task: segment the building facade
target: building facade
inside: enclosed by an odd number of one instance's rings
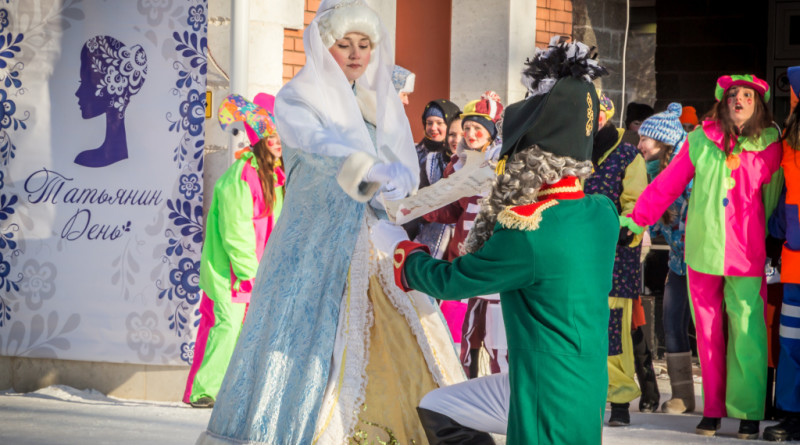
[[[524,61],[533,55],[535,46],[544,47],[553,35],[570,35],[598,48],[600,61],[611,73],[597,82],[616,103],[621,122],[625,102],[644,102],[660,110],[673,100],[697,107],[699,114],[713,106],[713,84],[720,74],[751,72],[769,81],[774,90],[772,105],[778,120],[788,112],[788,85],[785,80],[785,69],[800,62],[800,1],[769,0],[757,8],[733,9],[725,0],[492,0],[366,0],[381,17],[393,40],[397,63],[417,74],[416,86],[406,110],[416,140],[422,137],[421,112],[428,101],[445,97],[462,106],[488,89],[497,92],[505,105],[523,99],[526,91],[519,80]],[[302,34],[319,9],[320,0],[208,0],[208,61],[207,90],[210,94],[209,115],[205,122],[204,189],[211,191],[216,180],[230,164],[232,151],[246,144],[243,135],[232,137],[220,130],[215,112],[230,89],[232,42],[232,6],[247,8],[247,87],[237,93],[252,97],[259,92],[275,93],[305,65]],[[28,391],[54,384],[64,384],[80,388],[94,388],[114,396],[155,400],[180,400],[188,367],[137,365],[113,363],[65,361],[19,357],[0,357],[0,387]],[[733,22],[741,32],[730,31]]]

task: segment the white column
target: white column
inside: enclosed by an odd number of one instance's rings
[[[508,81],[507,92],[503,98],[506,105],[510,104],[523,99],[527,90],[521,82],[521,74],[526,58],[531,58],[534,53],[536,38],[536,23],[537,1],[533,0],[509,0],[509,15],[508,36],[509,40],[508,53],[507,77]]]
[[[249,40],[249,84],[247,97],[251,98],[261,92],[276,94],[283,84],[283,59],[284,29],[303,29],[304,23],[305,0],[255,0],[251,5]]]
[[[392,41],[391,42],[391,48],[394,55],[396,52],[396,32],[397,0],[366,0],[367,4],[374,10],[377,12]]]
[[[232,0],[231,5],[231,60],[231,64],[229,73],[230,79],[230,93],[240,94],[247,97],[248,81],[249,59],[248,55],[249,41],[248,35],[249,27],[249,0]],[[235,159],[235,153],[237,149],[236,139],[242,139],[240,134],[237,138],[231,134],[228,136],[229,146],[227,159],[229,166]]]
[[[505,105],[521,100],[524,96],[525,90],[520,81],[520,75],[525,59],[533,55],[535,42],[537,0],[497,0],[490,3],[483,0],[459,0],[453,2],[453,8],[451,32],[451,52],[450,95],[452,100],[461,106],[472,100],[478,99],[485,90],[493,90],[497,92]]]
[[[248,86],[249,34],[249,17],[250,13],[249,0],[232,0],[231,5],[232,9],[231,18],[231,52],[230,89],[231,93],[246,95]]]

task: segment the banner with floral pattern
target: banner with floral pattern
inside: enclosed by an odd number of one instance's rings
[[[202,190],[207,40],[207,0],[0,0],[0,355],[92,361],[174,365],[190,363],[200,295],[198,279],[202,238]]]

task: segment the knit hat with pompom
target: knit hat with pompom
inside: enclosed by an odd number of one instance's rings
[[[682,106],[678,103],[674,102],[669,104],[666,111],[655,114],[643,121],[638,131],[640,136],[645,136],[672,146],[676,146],[681,140],[686,137],[686,133],[680,121],[680,117],[682,113]]]

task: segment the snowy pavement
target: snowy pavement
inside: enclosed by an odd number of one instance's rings
[[[0,392],[0,445],[124,445],[143,444],[158,445],[192,445],[206,426],[212,410],[194,409],[184,404],[129,400],[107,397],[94,390],[81,391],[65,386],[52,386],[35,392],[22,394],[11,391]],[[724,419],[717,437],[709,438],[693,434],[700,417],[698,413],[686,415],[642,414],[637,411],[638,399],[631,404],[631,427],[604,428],[603,443],[615,445],[654,444],[764,444],[764,441],[745,441],[736,439],[738,420]],[[659,379],[663,401],[669,397],[669,381]],[[698,412],[702,409],[702,399],[697,396]],[[764,427],[776,422],[762,422],[762,432]]]
[[[52,386],[35,392],[22,394],[4,391],[0,396],[0,445],[102,445],[106,444],[129,445],[137,444],[170,445],[193,445],[197,437],[207,424],[211,411],[194,409],[185,404],[129,400],[107,397],[96,391],[81,391],[65,386]]]

